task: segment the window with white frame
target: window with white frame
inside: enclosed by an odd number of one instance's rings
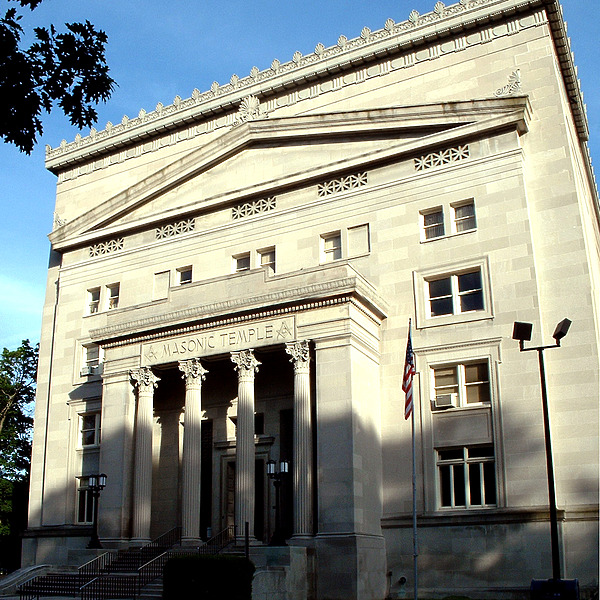
[[[82,362],[80,375],[83,377],[97,374],[101,359],[101,348],[96,344],[85,344],[82,349],[83,353],[82,358]]]
[[[192,282],[192,266],[182,267],[177,269],[177,281],[178,285],[183,285],[188,284]]]
[[[100,287],[95,287],[97,288],[92,288],[87,290],[88,305],[88,314],[95,314],[99,312],[100,298]]]
[[[76,517],[77,523],[84,524],[89,524],[93,522],[94,507],[96,499],[94,494],[89,487],[89,477],[78,477],[77,498],[77,515]]]
[[[118,308],[119,303],[120,287],[120,283],[115,283],[107,286],[108,296],[108,309],[110,310]]]
[[[472,406],[490,403],[490,388],[488,360],[480,360],[471,362],[431,366],[433,396],[432,404],[435,409]]]
[[[276,265],[275,264],[275,247],[271,247],[259,250],[258,251],[258,255],[259,263],[260,267],[266,271],[269,276],[275,274]]]
[[[336,231],[321,236],[322,252],[322,262],[328,263],[342,258],[341,231]]]
[[[237,272],[241,272],[249,270],[251,265],[250,260],[250,252],[247,252],[233,256],[233,271],[237,273]]]
[[[428,316],[433,317],[445,315],[460,314],[484,309],[484,296],[482,284],[481,269],[474,270],[427,279],[428,303]]]
[[[422,240],[429,240],[444,236],[445,234],[443,207],[436,207],[436,208],[425,211],[421,213],[422,235]]]
[[[460,233],[473,230],[477,228],[475,212],[475,205],[473,200],[452,204],[451,207],[453,214],[453,229],[454,233]]]
[[[437,449],[438,490],[439,496],[439,507],[444,508],[478,508],[496,506],[497,502],[496,481],[496,471],[493,445],[479,446]]]
[[[93,412],[79,415],[79,444],[81,448],[99,447],[100,443],[100,425],[101,421],[100,416],[100,412]]]

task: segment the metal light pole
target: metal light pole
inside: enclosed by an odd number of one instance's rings
[[[286,545],[285,539],[281,530],[281,501],[280,490],[282,477],[288,474],[289,470],[289,462],[285,460],[281,460],[279,464],[279,471],[276,471],[276,462],[270,459],[267,463],[267,476],[273,481],[276,493],[275,510],[275,530],[268,545],[275,546],[282,546]]]
[[[566,335],[571,324],[570,319],[563,319],[557,326],[553,334],[555,341],[553,345],[524,348],[524,341],[530,341],[533,324],[515,321],[512,338],[519,341],[519,351],[537,351],[538,355],[541,387],[544,428],[548,486],[551,538],[552,568],[552,579],[556,581],[561,580],[561,571],[558,532],[556,498],[553,462],[550,429],[550,425],[543,350],[560,347],[560,340]]]
[[[92,494],[94,503],[93,516],[92,535],[90,541],[87,546],[88,549],[98,549],[102,548],[98,535],[98,508],[100,492],[103,490],[106,485],[107,477],[105,474],[98,474],[94,475],[90,475],[88,479],[88,488]]]

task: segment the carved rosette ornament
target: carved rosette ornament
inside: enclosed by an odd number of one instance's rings
[[[239,378],[253,378],[255,372],[258,372],[258,366],[262,364],[255,357],[253,353],[253,349],[250,349],[237,352],[231,352],[231,360],[235,365],[235,369],[238,373]]]
[[[290,360],[294,365],[295,372],[299,372],[300,370],[304,370],[308,368],[310,357],[309,342],[306,340],[286,343],[285,349],[287,354],[291,356]]]
[[[179,370],[183,373],[182,378],[186,380],[186,385],[199,384],[204,381],[208,371],[204,369],[199,360],[195,358],[193,359],[179,362]]]
[[[138,369],[130,370],[130,376],[133,386],[140,392],[146,392],[151,391],[156,388],[160,379],[154,374],[150,368],[146,367],[143,367]]]

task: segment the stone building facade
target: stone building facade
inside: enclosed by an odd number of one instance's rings
[[[578,578],[584,587],[597,586],[600,239],[598,195],[587,149],[587,120],[559,7],[555,0],[462,0],[370,31],[280,63],[163,106],[47,151],[47,167],[59,177],[41,348],[25,563],[78,563],[89,538],[93,503],[87,476],[103,471],[109,479],[99,503],[99,534],[105,548],[124,548],[140,544],[181,525],[184,544],[193,545],[234,524],[240,537],[247,522],[257,565],[256,597],[271,584],[286,598],[374,599],[412,595],[411,427],[404,419],[401,380],[410,317],[416,361],[415,396],[420,587],[425,593],[513,594],[528,588],[531,578],[551,575],[548,504],[539,381],[536,357],[520,353],[511,336],[514,320],[534,323],[534,342],[542,343],[564,316],[574,322],[561,350],[546,353],[564,576]],[[289,544],[283,551],[266,546],[275,528],[274,489],[266,473],[267,460],[289,460],[291,473],[282,482],[281,528]],[[282,569],[268,570],[274,555]]]

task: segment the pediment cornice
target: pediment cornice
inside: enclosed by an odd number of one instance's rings
[[[275,193],[280,190],[328,178],[342,172],[388,161],[398,160],[403,156],[477,136],[489,135],[496,130],[515,127],[520,133],[527,132],[531,111],[528,99],[522,96],[514,96],[509,98],[454,102],[374,110],[323,114],[249,122],[229,131],[207,145],[195,150],[95,207],[72,221],[60,225],[48,237],[57,251],[92,242],[97,239],[152,225],[167,218],[174,219],[199,210],[211,210],[221,205]],[[204,198],[189,206],[179,206],[166,214],[153,215],[142,222],[134,220],[111,227],[111,223],[146,203],[251,147],[265,141],[284,144],[293,140],[327,140],[337,136],[387,135],[395,131],[423,133],[406,140],[391,140],[384,148],[367,152],[344,159],[289,173],[248,187]]]
[[[108,124],[102,132],[92,129],[89,136],[78,136],[71,144],[64,141],[56,148],[46,147],[46,167],[56,173],[78,164],[95,160],[104,155],[118,153],[118,149],[189,128],[187,135],[198,135],[222,126],[231,127],[262,112],[268,114],[276,105],[269,106],[269,99],[314,82],[334,79],[345,72],[401,55],[407,55],[400,65],[393,67],[390,60],[387,69],[412,67],[419,61],[416,51],[420,48],[437,43],[437,49],[423,60],[433,60],[445,52],[439,41],[454,37],[461,38],[450,51],[460,51],[475,43],[484,43],[501,34],[492,25],[502,19],[514,19],[529,12],[542,9],[546,10],[555,41],[563,74],[581,139],[586,140],[588,136],[587,120],[568,40],[557,0],[462,0],[447,7],[443,2],[437,2],[432,12],[421,15],[413,10],[408,19],[398,23],[389,18],[382,29],[374,32],[365,27],[359,37],[350,40],[341,35],[337,44],[328,48],[318,43],[313,53],[304,55],[296,51],[292,60],[282,63],[275,59],[270,68],[260,71],[255,66],[247,77],[232,76],[227,84],[221,85],[216,82],[205,93],[195,90],[187,100],[177,96],[170,106],[157,105],[156,110],[149,112],[142,110],[136,118],[124,117],[118,125]],[[486,32],[477,40],[467,39],[467,34],[477,29]],[[531,26],[541,25],[547,18],[540,13]],[[361,77],[382,76],[384,72],[370,73],[364,68]],[[249,102],[265,103],[262,108],[244,106]],[[521,26],[516,22],[506,34],[514,34]],[[207,123],[206,128],[197,129],[198,123]]]

